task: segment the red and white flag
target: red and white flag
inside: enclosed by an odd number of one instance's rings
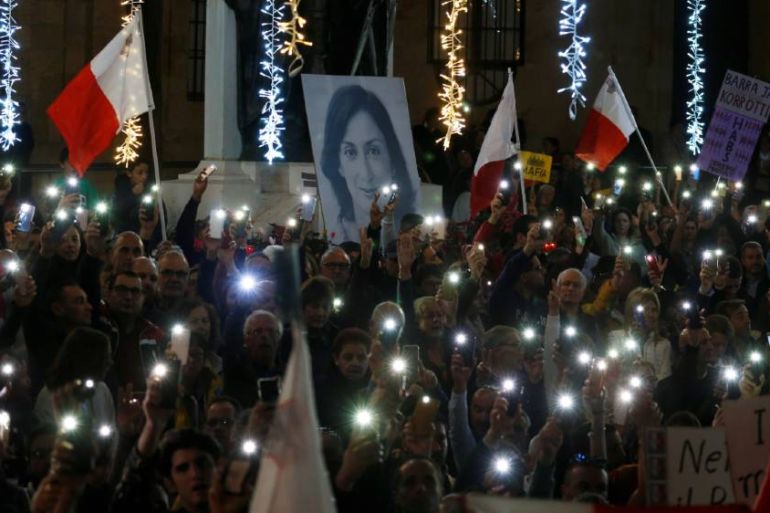
[[[311,375],[310,355],[305,338],[295,331],[293,348],[287,367],[282,389],[267,443],[262,455],[256,488],[251,500],[249,513],[296,513],[300,512],[337,513],[329,478],[324,464]]]
[[[488,206],[497,192],[505,162],[517,152],[512,139],[516,118],[516,105],[514,87],[512,76],[509,75],[508,82],[503,92],[502,98],[493,117],[481,147],[474,169],[474,174],[471,185],[471,218]]]
[[[67,143],[70,162],[81,176],[97,156],[109,147],[112,141],[126,120],[146,112],[154,107],[148,76],[141,18],[140,13],[119,32],[99,54],[74,77],[46,111]]]
[[[596,166],[600,170],[604,170],[623,150],[628,145],[630,136],[635,130],[635,124],[620,87],[614,74],[610,73],[599,93],[589,114],[587,122],[575,151],[577,157]]]

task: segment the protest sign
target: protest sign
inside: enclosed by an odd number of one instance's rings
[[[550,155],[537,153],[526,151],[520,151],[520,161],[522,165],[525,183],[538,182],[549,184],[552,164],[552,158]]]
[[[727,401],[723,406],[724,415],[731,466],[731,473],[736,502],[753,505],[765,476],[765,471],[770,455],[770,410],[770,397],[765,396],[756,398]]]
[[[647,480],[647,503],[653,505],[692,506],[729,504],[734,502],[732,487],[729,470],[725,431],[719,428],[693,428],[677,427],[665,429],[650,429],[645,432],[645,449]]]
[[[727,69],[714,111],[697,163],[699,168],[712,174],[734,181],[741,180],[746,172],[763,125],[770,119],[770,84]]]

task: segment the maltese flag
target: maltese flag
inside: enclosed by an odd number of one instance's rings
[[[625,148],[629,144],[629,139],[635,130],[635,124],[620,87],[614,74],[610,74],[604,83],[589,114],[587,122],[575,151],[577,157],[596,166],[600,170],[604,170]]]
[[[147,70],[141,14],[135,16],[69,83],[46,111],[67,143],[70,162],[77,171],[82,176],[96,157],[108,148],[126,120],[146,112],[154,107]]]
[[[484,139],[474,169],[474,174],[471,185],[471,218],[486,207],[495,198],[506,160],[516,154],[515,144],[511,140],[513,135],[516,117],[516,105],[513,80],[509,73],[508,82],[503,92],[502,98],[494,115]]]

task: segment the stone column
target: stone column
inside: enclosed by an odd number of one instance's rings
[[[208,0],[206,15],[205,101],[204,114],[204,158],[214,160],[238,160],[241,153],[241,136],[238,128],[237,107],[237,50],[235,14],[226,4],[224,0]]]

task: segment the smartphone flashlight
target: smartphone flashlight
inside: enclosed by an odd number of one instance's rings
[[[692,197],[692,193],[688,190],[684,190],[686,191],[683,191],[682,196],[683,199],[689,199]]]
[[[714,201],[710,198],[706,198],[702,200],[701,204],[701,208],[704,210],[709,210],[713,208],[714,206]]]
[[[618,350],[617,350],[613,348],[613,349],[608,350],[607,354],[608,358],[613,359],[618,359],[620,355],[619,354]]]
[[[601,359],[596,362],[596,368],[601,371],[604,372],[607,370],[608,366],[607,361],[603,359]]]
[[[1,372],[3,376],[8,377],[12,376],[14,374],[15,370],[13,364],[9,363],[4,363],[0,369],[0,373]]]
[[[754,214],[752,214],[747,217],[747,223],[750,224],[756,224],[758,221],[758,216]]]
[[[108,438],[112,436],[113,431],[112,427],[106,424],[104,424],[100,426],[98,431],[99,437],[104,438]]]
[[[458,272],[453,271],[448,274],[448,279],[449,283],[457,285],[460,281],[460,276]]]
[[[507,378],[502,381],[501,386],[502,390],[505,392],[509,392],[513,391],[515,386],[515,382],[512,378]]]
[[[73,415],[69,414],[63,416],[61,420],[61,424],[60,428],[62,433],[68,433],[72,432],[76,430],[79,424],[78,419]]]
[[[242,276],[239,280],[239,289],[244,292],[251,292],[255,290],[257,285],[257,280],[251,275],[247,274]]]
[[[246,217],[246,212],[243,210],[236,210],[233,215],[235,220],[239,222],[244,220]]]
[[[247,439],[242,442],[241,446],[241,450],[243,454],[250,456],[256,453],[258,446],[256,441],[252,439]]]
[[[495,472],[501,475],[505,475],[510,473],[512,467],[512,463],[510,459],[506,457],[498,457],[494,459],[493,466]]]
[[[161,379],[165,378],[168,373],[168,366],[163,363],[157,363],[152,370],[152,374],[153,376]]]
[[[61,209],[55,212],[55,218],[60,221],[65,221],[68,217],[67,213],[65,210]]]
[[[553,221],[550,219],[545,219],[542,223],[542,228],[546,230],[551,230],[553,227]]]
[[[643,383],[641,377],[635,375],[630,377],[629,381],[629,385],[634,389],[638,389],[642,387]]]
[[[15,259],[8,261],[5,265],[5,270],[12,274],[17,272],[18,270],[19,272],[20,266],[19,261]]]
[[[290,228],[295,228],[297,225],[297,220],[294,218],[291,218],[287,219],[287,226]]]
[[[398,328],[398,324],[395,319],[391,318],[386,318],[383,322],[383,326],[384,330],[389,331],[393,331],[397,329]]]
[[[79,182],[77,178],[73,177],[69,177],[67,180],[67,185],[72,188],[78,187]]]
[[[619,392],[619,398],[622,403],[627,404],[631,403],[633,399],[633,395],[632,392],[626,389],[621,389]]]
[[[575,337],[577,334],[577,329],[573,326],[567,326],[564,331],[564,334],[568,337]]]
[[[342,299],[336,296],[333,300],[333,310],[338,311],[343,307],[344,303]]]
[[[510,185],[509,181],[504,179],[499,182],[499,189],[504,190],[505,190],[509,189]]]
[[[354,415],[354,421],[357,426],[363,428],[370,427],[374,421],[374,417],[371,411],[367,409],[359,409]]]
[[[585,366],[590,364],[592,359],[592,358],[591,354],[587,351],[581,351],[578,355],[578,361],[581,365]]]
[[[54,186],[50,186],[46,188],[45,193],[48,198],[54,198],[59,197],[60,193],[59,189]]]
[[[762,355],[757,351],[751,351],[750,355],[749,356],[751,363],[758,363],[762,361]]]
[[[651,182],[647,181],[645,182],[644,182],[642,186],[642,190],[645,192],[650,192],[653,188],[653,186]]]
[[[531,341],[535,339],[536,337],[536,333],[533,327],[526,327],[522,332],[525,341]]]
[[[153,196],[151,194],[147,194],[143,196],[142,203],[146,205],[148,205],[152,204],[153,200]]]
[[[407,364],[405,359],[401,358],[394,358],[391,363],[391,369],[395,375],[401,375],[405,373],[407,369]]]
[[[738,380],[739,376],[737,369],[731,366],[728,366],[723,369],[723,377],[726,382],[734,382]]]
[[[624,342],[624,346],[627,351],[635,351],[638,349],[639,345],[637,341],[633,338],[629,337]]]
[[[625,245],[623,248],[623,253],[626,255],[630,255],[633,253],[633,249],[632,246],[628,245]]]
[[[564,393],[558,396],[557,403],[559,409],[564,410],[570,410],[574,407],[575,401],[573,397],[570,394]]]

